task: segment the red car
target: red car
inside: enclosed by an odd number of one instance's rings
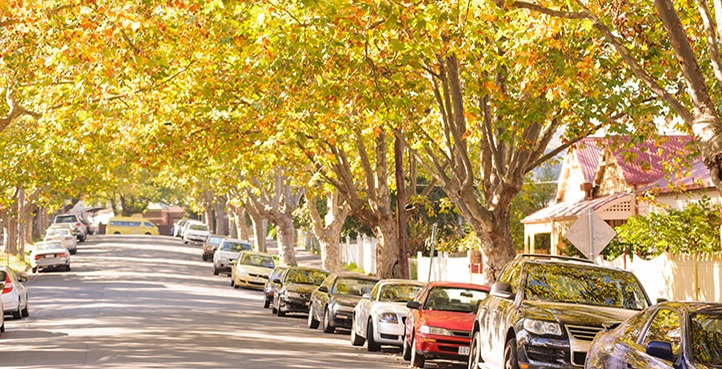
[[[430,282],[418,293],[414,300],[407,302],[409,312],[405,322],[405,330],[403,348],[403,356],[405,360],[411,360],[413,367],[423,368],[426,359],[446,359],[462,361],[467,361],[469,356],[470,336],[479,303],[486,298],[490,290],[487,286],[466,283],[446,282]]]

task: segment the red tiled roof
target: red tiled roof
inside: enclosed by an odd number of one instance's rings
[[[665,170],[663,163],[672,161],[676,158],[687,155],[690,149],[688,145],[692,140],[692,136],[684,135],[677,135],[665,136],[657,141],[651,139],[641,143],[630,145],[630,137],[621,135],[606,137],[590,137],[583,139],[575,145],[575,153],[586,182],[592,183],[601,158],[602,151],[607,145],[613,150],[615,157],[627,183],[631,185],[643,185],[656,181],[664,176]]]

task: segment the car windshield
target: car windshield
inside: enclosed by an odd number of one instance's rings
[[[242,258],[240,262],[244,265],[256,266],[268,268],[275,268],[275,263],[272,257],[268,255],[246,254]]]
[[[250,244],[237,242],[236,242],[227,241],[222,243],[222,245],[218,248],[222,251],[236,252],[240,252],[245,250],[250,251],[252,250],[252,246]]]
[[[377,281],[372,279],[348,278],[339,278],[335,284],[333,293],[344,295],[361,296],[366,293],[369,293],[373,288]]]
[[[53,229],[48,229],[46,235],[46,237],[51,236],[63,236],[70,235],[70,233],[69,229],[62,229],[57,228]]]
[[[478,305],[483,299],[487,297],[488,293],[484,291],[473,289],[444,287],[436,287],[430,291],[425,303],[424,308],[430,310],[448,311],[472,313],[476,313]]]
[[[528,264],[525,291],[525,298],[535,301],[570,303],[638,310],[642,310],[648,306],[648,302],[641,286],[631,273],[627,273],[620,270],[596,268],[585,265],[581,266],[571,265],[543,264]]]
[[[69,215],[65,216],[60,216],[56,217],[55,223],[68,223],[77,222],[77,217],[74,215]]]
[[[691,322],[690,336],[693,361],[697,363],[712,366],[717,366],[722,365],[722,311],[717,311],[713,312],[708,312],[692,314],[690,318]]]
[[[322,271],[315,270],[293,269],[289,270],[286,278],[286,283],[320,285],[328,274]]]
[[[49,242],[45,242],[43,243],[39,243],[35,245],[35,250],[45,250],[60,249],[64,249],[64,247],[59,243]]]
[[[216,246],[217,245],[221,242],[222,238],[223,237],[216,237],[212,236],[207,239],[206,243],[212,246]]]
[[[383,286],[380,292],[379,297],[379,301],[386,302],[406,302],[412,300],[421,289],[423,287],[419,285],[405,284],[388,284]]]
[[[191,225],[189,229],[191,230],[204,231],[208,231],[208,229],[207,225],[203,224],[193,224],[195,225]]]

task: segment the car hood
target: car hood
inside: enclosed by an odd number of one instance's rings
[[[350,307],[354,307],[358,302],[361,298],[361,296],[349,295],[334,295],[332,299],[341,305]]]
[[[423,324],[430,326],[444,328],[457,331],[466,331],[470,332],[472,329],[476,315],[475,313],[469,313],[445,311],[423,310],[422,320]]]
[[[566,324],[589,326],[600,326],[606,322],[622,322],[639,311],[634,310],[579,304],[549,302],[525,301],[520,308],[527,310],[522,314],[527,317],[543,320],[551,320]]]
[[[216,252],[218,252],[220,257],[230,259],[234,259],[238,258],[239,252],[219,251]]]
[[[290,292],[307,293],[312,293],[318,286],[310,284],[296,284],[292,283],[290,284],[286,284],[285,286],[286,290]]]
[[[372,310],[376,312],[393,312],[403,316],[407,316],[409,309],[406,307],[406,303],[400,302],[381,302],[377,301],[373,303]]]

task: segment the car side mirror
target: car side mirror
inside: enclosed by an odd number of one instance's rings
[[[319,286],[318,289],[319,292],[328,293],[329,291],[327,287],[325,286]]]
[[[418,310],[421,309],[421,303],[417,301],[413,300],[409,301],[408,301],[406,305],[409,309],[414,309]]]
[[[650,341],[646,347],[646,352],[648,355],[669,361],[674,361],[674,357],[672,349],[672,345],[668,342]]]
[[[372,299],[372,297],[370,293],[364,293],[362,296],[363,299]]]
[[[282,284],[280,279],[277,278],[273,280],[273,283],[280,284]]]
[[[511,299],[515,296],[512,292],[512,289],[510,284],[502,282],[495,282],[492,286],[490,294],[494,296],[500,297],[506,299]]]
[[[669,301],[668,300],[667,298],[657,298],[656,302],[657,304],[665,302]]]

